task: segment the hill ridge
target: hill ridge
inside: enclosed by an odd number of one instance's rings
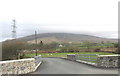
[[[117,39],[111,39],[99,37],[90,35],[83,34],[79,34],[67,33],[39,33],[41,34],[37,34],[38,43],[40,41],[46,42],[45,43],[49,42],[47,43],[56,42],[71,42],[69,41],[73,42],[78,43],[86,41],[93,42],[103,42],[101,41],[108,42],[117,42]],[[34,43],[34,37],[35,39],[34,35],[30,35],[30,36],[23,37],[21,38],[16,39],[18,40],[27,41],[29,43]]]

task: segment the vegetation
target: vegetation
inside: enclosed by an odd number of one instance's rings
[[[43,57],[66,57],[67,55],[68,54],[92,54],[105,55],[118,55],[116,54],[111,53],[99,52],[76,52],[72,53],[40,53],[38,54],[41,55]],[[31,57],[35,56],[35,53],[30,53],[32,54],[26,54],[26,57]]]
[[[82,55],[83,58],[83,56],[86,57],[82,59],[87,59],[83,61],[93,62],[91,63],[96,63],[97,57],[95,56],[100,55],[119,55],[117,54],[110,53],[100,52],[75,52],[73,53],[39,53],[39,56],[40,54],[43,58],[46,57],[67,57],[67,54],[98,54],[96,55],[91,56],[87,55]],[[35,55],[35,53],[31,53],[33,54],[26,54],[26,57],[30,58],[28,57],[34,57]],[[91,59],[89,61],[88,58],[91,57]],[[81,59],[80,57],[79,59]],[[94,58],[96,59],[93,59]]]
[[[7,42],[3,42],[2,45],[2,57],[3,59],[1,60],[8,60],[13,59],[24,58],[19,54],[21,53],[23,49],[25,49],[24,45],[25,47],[24,42],[16,41],[5,41]],[[23,56],[25,55],[23,54],[22,54]]]
[[[39,51],[37,52],[43,51],[45,51],[50,54],[41,53],[42,56],[45,57],[63,57],[67,55],[65,54],[70,54],[85,53],[89,53],[90,55],[90,53],[94,54],[92,53],[99,54],[103,54],[101,53],[105,54],[120,53],[119,49],[118,49],[120,45],[120,43],[109,43],[111,42],[103,43],[105,42],[98,43],[94,43],[87,41],[86,41],[79,43],[60,43],[54,42],[47,44],[43,44],[45,43],[41,41],[40,43],[36,44],[30,44],[25,42],[15,40],[11,41],[6,41],[2,43],[3,55],[2,53],[3,57],[3,60],[16,59],[20,58],[24,58],[24,56],[25,56],[23,51],[26,50],[30,51],[28,52],[38,49]],[[26,57],[30,57],[35,55],[34,54],[27,54]],[[53,51],[54,51],[57,53],[49,53]],[[108,51],[108,49],[112,49],[113,47],[113,50]],[[107,51],[104,50],[107,49]]]
[[[99,51],[103,48],[118,48],[119,44],[117,43],[112,43],[108,42],[106,43],[102,41],[101,43],[95,43],[87,41],[84,41],[80,43],[72,43],[74,42],[68,43],[64,43],[54,42],[46,44],[43,44],[45,43],[41,41],[40,43],[36,44],[25,43],[24,47],[26,51],[27,50],[35,50],[36,49],[46,51],[52,50],[56,51],[67,52],[72,52],[85,51],[89,51],[87,52],[91,51],[91,49],[95,51]]]

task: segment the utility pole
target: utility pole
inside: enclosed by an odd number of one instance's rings
[[[16,39],[16,27],[17,29],[16,24],[16,20],[14,19],[15,20],[11,20],[13,21],[12,28],[12,38],[15,39]]]
[[[36,46],[35,44],[36,50],[36,57],[37,55],[37,32],[35,30],[35,42]]]

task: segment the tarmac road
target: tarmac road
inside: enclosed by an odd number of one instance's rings
[[[38,68],[35,72],[31,73],[32,74],[118,74],[118,69],[114,69],[116,68],[113,69],[111,69],[109,68],[110,69],[97,68],[93,66],[88,65],[76,62],[63,59],[57,58],[43,58],[43,62]]]

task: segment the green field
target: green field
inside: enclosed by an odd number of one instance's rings
[[[97,55],[118,55],[118,54],[113,54],[113,53],[105,53],[105,52],[76,52],[76,53],[39,53],[38,55],[41,55],[44,59],[45,57],[67,57],[67,54],[81,54],[81,55],[79,55],[79,58],[77,59],[82,60],[82,57],[85,57],[85,58],[83,58],[83,61],[92,62],[92,63],[97,63],[96,61],[97,61]],[[28,59],[29,57],[34,57],[35,56],[35,54],[27,54],[25,55]],[[92,55],[90,56],[90,55],[84,55],[84,54],[97,54],[97,55],[93,55],[93,56]],[[95,58],[95,59],[92,59],[92,58]],[[82,55],[83,54],[83,55]],[[85,60],[84,60],[85,59]],[[87,60],[86,59],[87,59]],[[89,60],[90,59],[90,60]],[[93,61],[94,60],[94,61]]]
[[[66,57],[67,55],[68,54],[92,54],[105,55],[117,55],[112,53],[99,52],[75,52],[77,53],[40,53],[37,55],[41,55],[43,57]],[[31,57],[35,56],[35,53],[31,54],[25,54],[26,57]]]

